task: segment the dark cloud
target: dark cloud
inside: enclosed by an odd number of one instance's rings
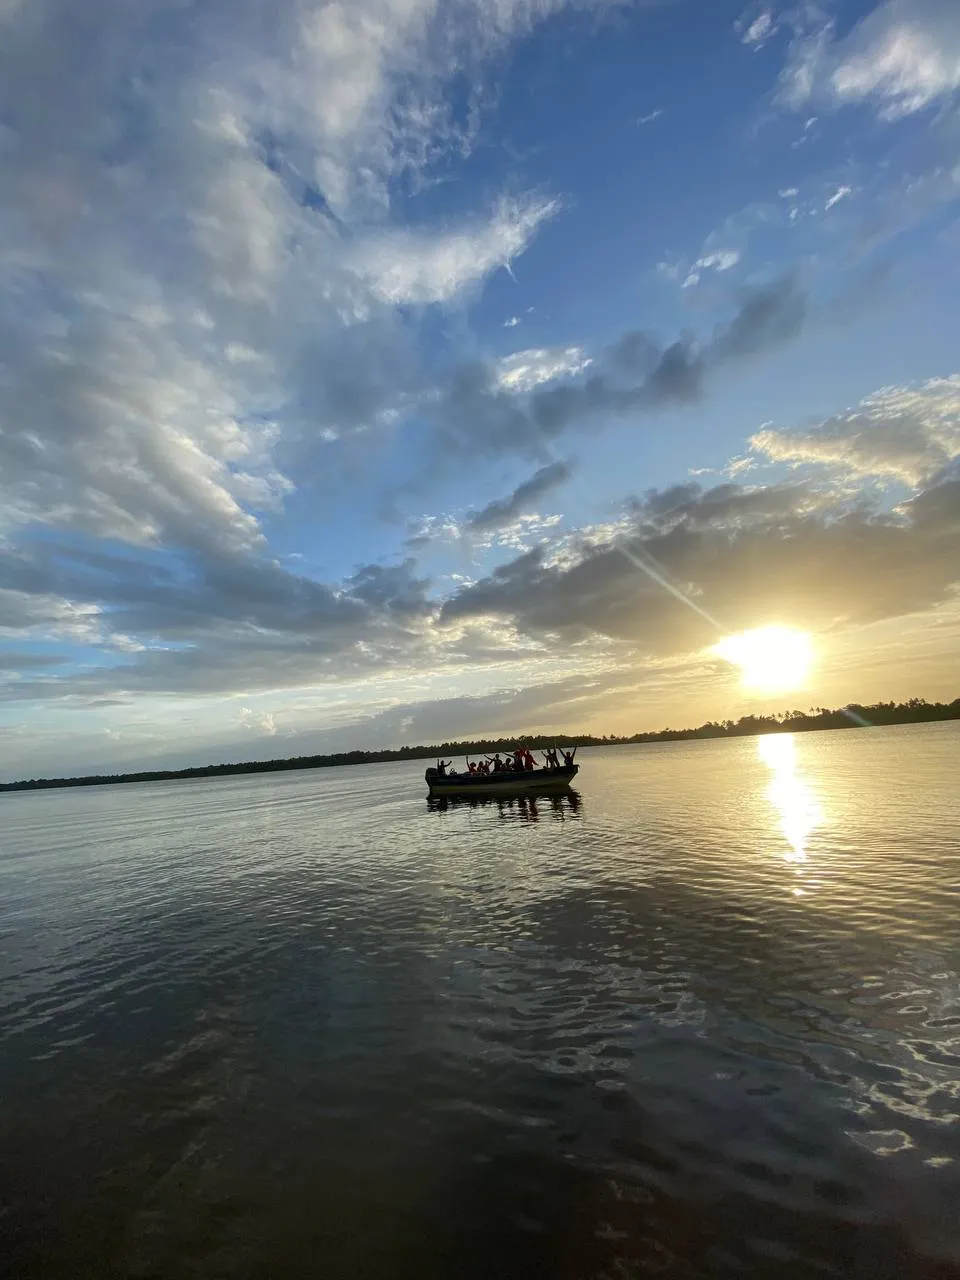
[[[379,316],[374,320],[350,326],[308,341],[297,351],[285,378],[287,384],[296,388],[298,417],[306,434],[326,427],[341,433],[371,426],[380,414],[424,393],[427,389],[415,348],[412,329],[405,328],[394,316]]]
[[[788,276],[765,287],[744,295],[738,312],[732,321],[717,332],[710,347],[710,357],[715,363],[754,356],[787,343],[799,334],[807,315],[807,297],[799,288],[794,277]]]
[[[948,536],[960,536],[960,478],[944,480],[924,491],[904,505],[909,512],[913,522],[918,528],[934,532],[939,531]]]
[[[633,330],[625,333],[614,343],[610,346],[606,354],[606,362],[611,370],[635,375],[639,373],[645,376],[659,363],[661,352],[656,342],[646,333],[640,330]]]
[[[399,566],[367,565],[349,579],[351,594],[357,599],[380,611],[402,618],[412,618],[424,616],[432,610],[426,595],[431,580],[415,576],[416,561],[408,558]]]
[[[489,616],[514,623],[522,632],[567,644],[596,634],[632,642],[651,655],[683,652],[712,642],[714,629],[698,608],[717,618],[725,629],[734,630],[777,620],[820,628],[840,624],[862,624],[929,608],[947,599],[960,579],[960,482],[947,482],[916,497],[899,516],[820,498],[813,503],[802,486],[784,485],[752,490],[728,484],[704,492],[691,485],[649,494],[636,507],[633,531],[580,547],[575,559],[552,560],[548,549],[539,547],[447,600],[441,616],[446,623]],[[667,588],[644,573],[641,564],[653,566],[656,574],[698,606],[689,609]]]
[[[751,488],[732,483],[725,483],[706,490],[698,483],[691,482],[657,490],[649,490],[641,500],[634,501],[631,506],[641,525],[650,524],[664,529],[681,522],[698,529],[711,525],[741,523],[757,519],[770,520],[794,515],[803,510],[812,510],[829,500],[811,486],[803,483],[781,484]]]
[[[544,387],[524,395],[502,385],[494,368],[477,362],[460,368],[430,410],[441,452],[515,451],[535,456],[543,453],[545,445],[568,430],[582,429],[606,417],[625,417],[698,402],[705,392],[709,377],[729,364],[767,352],[793,339],[801,329],[807,313],[807,298],[794,276],[785,277],[761,288],[744,293],[734,317],[703,345],[686,336],[664,347],[640,332],[628,331],[597,360],[597,371],[582,379]]]
[[[563,484],[571,477],[572,469],[568,463],[561,461],[543,466],[532,476],[516,488],[507,498],[494,501],[473,515],[467,523],[468,529],[479,532],[497,529],[509,524],[522,514],[531,510],[541,496]]]

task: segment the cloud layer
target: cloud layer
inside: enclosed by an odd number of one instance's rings
[[[649,658],[704,649],[720,631],[732,632],[777,620],[816,630],[861,625],[935,606],[951,598],[960,577],[960,479],[947,479],[919,494],[898,513],[870,510],[848,500],[833,500],[803,484],[750,488],[729,484],[705,491],[695,484],[649,494],[637,506],[628,526],[558,549],[536,548],[460,591],[444,605],[441,618],[448,623],[489,618],[510,622],[526,635],[570,646],[596,635],[627,643]]]
[[[0,143],[4,156],[0,313],[0,518],[7,529],[34,523],[147,546],[236,550],[262,547],[262,515],[278,509],[294,485],[276,458],[283,439],[366,424],[417,385],[397,308],[448,302],[519,254],[557,205],[541,195],[504,195],[488,209],[439,227],[404,226],[392,213],[397,183],[415,180],[444,149],[469,146],[442,93],[446,59],[478,73],[483,57],[559,5],[388,0],[275,4],[266,32],[260,3],[171,6],[158,0],[135,6],[96,0],[69,16],[59,0],[4,7],[0,48]]]

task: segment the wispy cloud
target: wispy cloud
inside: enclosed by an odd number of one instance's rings
[[[840,185],[827,200],[824,206],[824,210],[828,211],[852,194],[852,188],[848,185]]]
[[[528,392],[541,385],[582,373],[593,361],[580,346],[570,346],[563,348],[533,348],[516,352],[499,360],[496,369],[496,378],[498,386],[511,392]]]
[[[706,254],[695,261],[689,271],[682,284],[681,288],[688,288],[698,285],[704,270],[714,270],[720,273],[730,270],[739,263],[741,255],[739,250],[731,248],[722,248]]]
[[[779,24],[775,18],[772,10],[765,8],[749,19],[741,18],[737,25],[743,44],[759,49],[778,32]]]
[[[955,93],[960,87],[960,26],[955,5],[949,0],[885,0],[838,40],[832,22],[820,20],[797,34],[780,83],[780,101],[797,109],[812,101],[833,106],[862,103],[872,105],[882,119],[891,121],[915,113]]]
[[[399,229],[378,233],[359,242],[351,258],[358,275],[365,279],[379,298],[393,305],[437,303],[449,300],[496,268],[508,266],[525,248],[542,223],[559,211],[558,202],[551,200],[529,198],[523,201],[503,200],[488,220],[440,233],[419,234]]]

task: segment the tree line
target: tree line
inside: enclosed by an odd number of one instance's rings
[[[0,784],[0,791],[11,791],[211,777],[454,756],[502,753],[518,745],[541,751],[551,747],[623,745],[758,735],[773,732],[798,732],[960,719],[960,697],[949,703],[930,702],[920,697],[902,703],[884,702],[868,705],[853,703],[835,710],[815,706],[805,711],[793,709],[766,715],[747,715],[736,720],[708,721],[697,727],[643,732],[628,736],[618,735],[522,734],[516,736],[366,751],[358,750],[263,761],[214,764],[175,770],[153,770],[111,775],[32,779]]]

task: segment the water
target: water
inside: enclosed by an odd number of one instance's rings
[[[960,724],[584,751],[579,800],[427,806],[420,763],[3,796],[0,844],[0,1266],[5,1277],[563,1277],[943,1277],[960,1275],[960,841],[957,833]]]

